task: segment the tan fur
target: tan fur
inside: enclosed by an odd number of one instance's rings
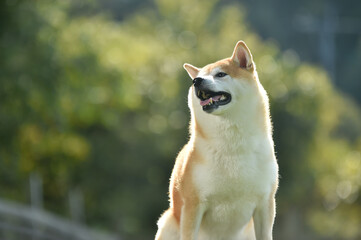
[[[172,174],[169,187],[170,208],[164,212],[158,223],[158,230],[155,240],[230,240],[243,239],[272,240],[272,228],[275,215],[275,195],[278,185],[278,168],[274,154],[268,103],[268,97],[258,79],[251,53],[245,43],[240,40],[235,47],[232,57],[215,62],[200,69],[185,63],[185,68],[192,79],[198,76],[203,77],[216,86],[227,90],[227,86],[231,85],[228,91],[232,92],[232,101],[228,105],[222,106],[211,114],[203,112],[194,93],[194,86],[190,87],[188,99],[191,111],[190,140],[178,154]],[[221,71],[227,73],[227,77],[220,79],[214,77],[215,71]],[[232,89],[246,92],[240,94]]]
[[[245,71],[243,69],[236,67],[236,63],[230,58],[227,58],[208,65],[207,65],[203,68],[206,74],[209,74],[213,68],[214,69],[216,67],[220,67],[231,76],[236,79],[252,79],[253,75],[253,72]]]

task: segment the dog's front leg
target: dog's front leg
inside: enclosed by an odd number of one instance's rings
[[[262,201],[256,208],[254,214],[254,223],[256,238],[256,240],[272,240],[272,230],[274,221],[275,213],[275,201],[274,196],[271,196],[268,200]]]
[[[205,212],[205,207],[203,204],[191,202],[192,201],[186,201],[182,208],[181,219],[181,240],[196,240],[204,212]]]

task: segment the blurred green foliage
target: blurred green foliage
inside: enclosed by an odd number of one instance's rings
[[[281,52],[276,43],[262,41],[244,22],[242,7],[237,5],[218,5],[217,1],[201,0],[197,2],[186,0],[180,2],[163,0],[155,0],[156,10],[143,10],[117,23],[105,14],[88,15],[72,14],[72,3],[68,1],[1,1],[0,57],[0,196],[28,203],[27,177],[34,171],[42,176],[44,184],[45,208],[68,216],[66,199],[69,190],[76,188],[84,192],[87,223],[116,232],[131,239],[151,238],[155,232],[157,218],[167,206],[167,192],[168,180],[177,152],[187,140],[188,111],[186,105],[187,88],[192,84],[181,65],[185,62],[200,66],[231,55],[235,42],[241,39],[247,43],[253,53],[261,81],[270,95],[276,147],[280,168],[280,188],[277,196],[278,212],[275,228],[275,239],[359,239],[361,235],[361,200],[360,196],[361,178],[361,113],[353,103],[333,88],[325,71],[319,68],[299,61],[297,53],[291,50]]]

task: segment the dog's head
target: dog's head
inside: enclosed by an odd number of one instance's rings
[[[256,92],[259,92],[259,84],[254,62],[250,51],[243,41],[239,41],[236,45],[233,53],[231,57],[216,62],[208,65],[200,69],[189,64],[184,64],[184,67],[193,81],[193,84],[189,92],[189,97],[192,105],[191,107],[196,111],[209,113],[217,115],[221,115],[229,111],[238,110],[240,105],[252,104]]]

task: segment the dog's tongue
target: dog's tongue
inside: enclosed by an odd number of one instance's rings
[[[204,100],[202,100],[200,101],[200,105],[203,106],[207,105],[207,103],[208,105],[211,100],[211,98],[208,99]]]
[[[202,106],[208,105],[211,101],[212,98],[212,101],[218,101],[221,97],[221,95],[216,95],[218,96],[214,96],[210,98],[205,100],[201,100],[200,103],[201,107]]]

